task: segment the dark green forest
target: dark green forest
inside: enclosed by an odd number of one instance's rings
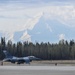
[[[41,58],[43,60],[74,60],[75,58],[75,41],[74,40],[70,40],[68,43],[67,39],[65,42],[65,40],[61,40],[57,43],[53,43],[53,44],[49,42],[45,43],[41,42],[42,43],[35,42],[37,43],[27,42],[22,42],[12,43],[12,41],[10,40],[7,42],[6,43],[5,37],[1,37],[0,48],[0,60],[1,60],[5,57],[3,51],[3,50],[7,50],[9,52],[13,55],[19,57],[30,56],[31,55]]]

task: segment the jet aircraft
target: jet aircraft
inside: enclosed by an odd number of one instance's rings
[[[13,56],[8,52],[5,50],[3,50],[4,55],[5,53],[5,59],[4,57],[3,62],[7,62],[16,63],[17,61],[17,64],[23,64],[21,63],[31,64],[29,63],[33,60],[39,60],[41,59],[34,56],[21,57],[17,57]]]

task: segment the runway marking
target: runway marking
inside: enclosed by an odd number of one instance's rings
[[[63,71],[75,71],[75,66],[0,66],[0,70],[50,70]]]

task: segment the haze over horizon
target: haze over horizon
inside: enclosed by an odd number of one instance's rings
[[[75,41],[75,32],[74,34],[75,30],[75,5],[74,0],[0,0],[0,37],[6,37],[6,40],[12,40],[13,42],[22,41],[29,41],[36,42],[34,41],[41,42],[57,42],[62,39],[69,40],[74,39]]]

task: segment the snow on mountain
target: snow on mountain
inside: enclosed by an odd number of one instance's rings
[[[62,39],[69,40],[74,39],[75,38],[74,34],[75,35],[74,31],[75,32],[74,28],[72,28],[68,26],[63,24],[57,20],[45,19],[43,15],[39,20],[39,21],[34,27],[32,30],[28,30],[28,34],[31,36],[31,40],[34,42],[57,42]],[[72,39],[72,37],[73,37],[73,38]]]
[[[33,19],[29,20],[29,22],[27,22],[27,24],[29,27],[27,30],[20,31],[16,32],[12,35],[15,35],[13,37],[15,38],[13,38],[15,42],[19,41],[23,41],[21,42],[25,41],[40,42],[48,42],[55,43],[62,39],[68,40],[75,39],[75,32],[74,34],[75,30],[73,27],[68,27],[70,26],[66,25],[58,20],[49,18],[47,18],[49,19],[45,18],[44,14],[40,14],[40,15],[34,17]],[[30,27],[31,25],[33,27]]]

